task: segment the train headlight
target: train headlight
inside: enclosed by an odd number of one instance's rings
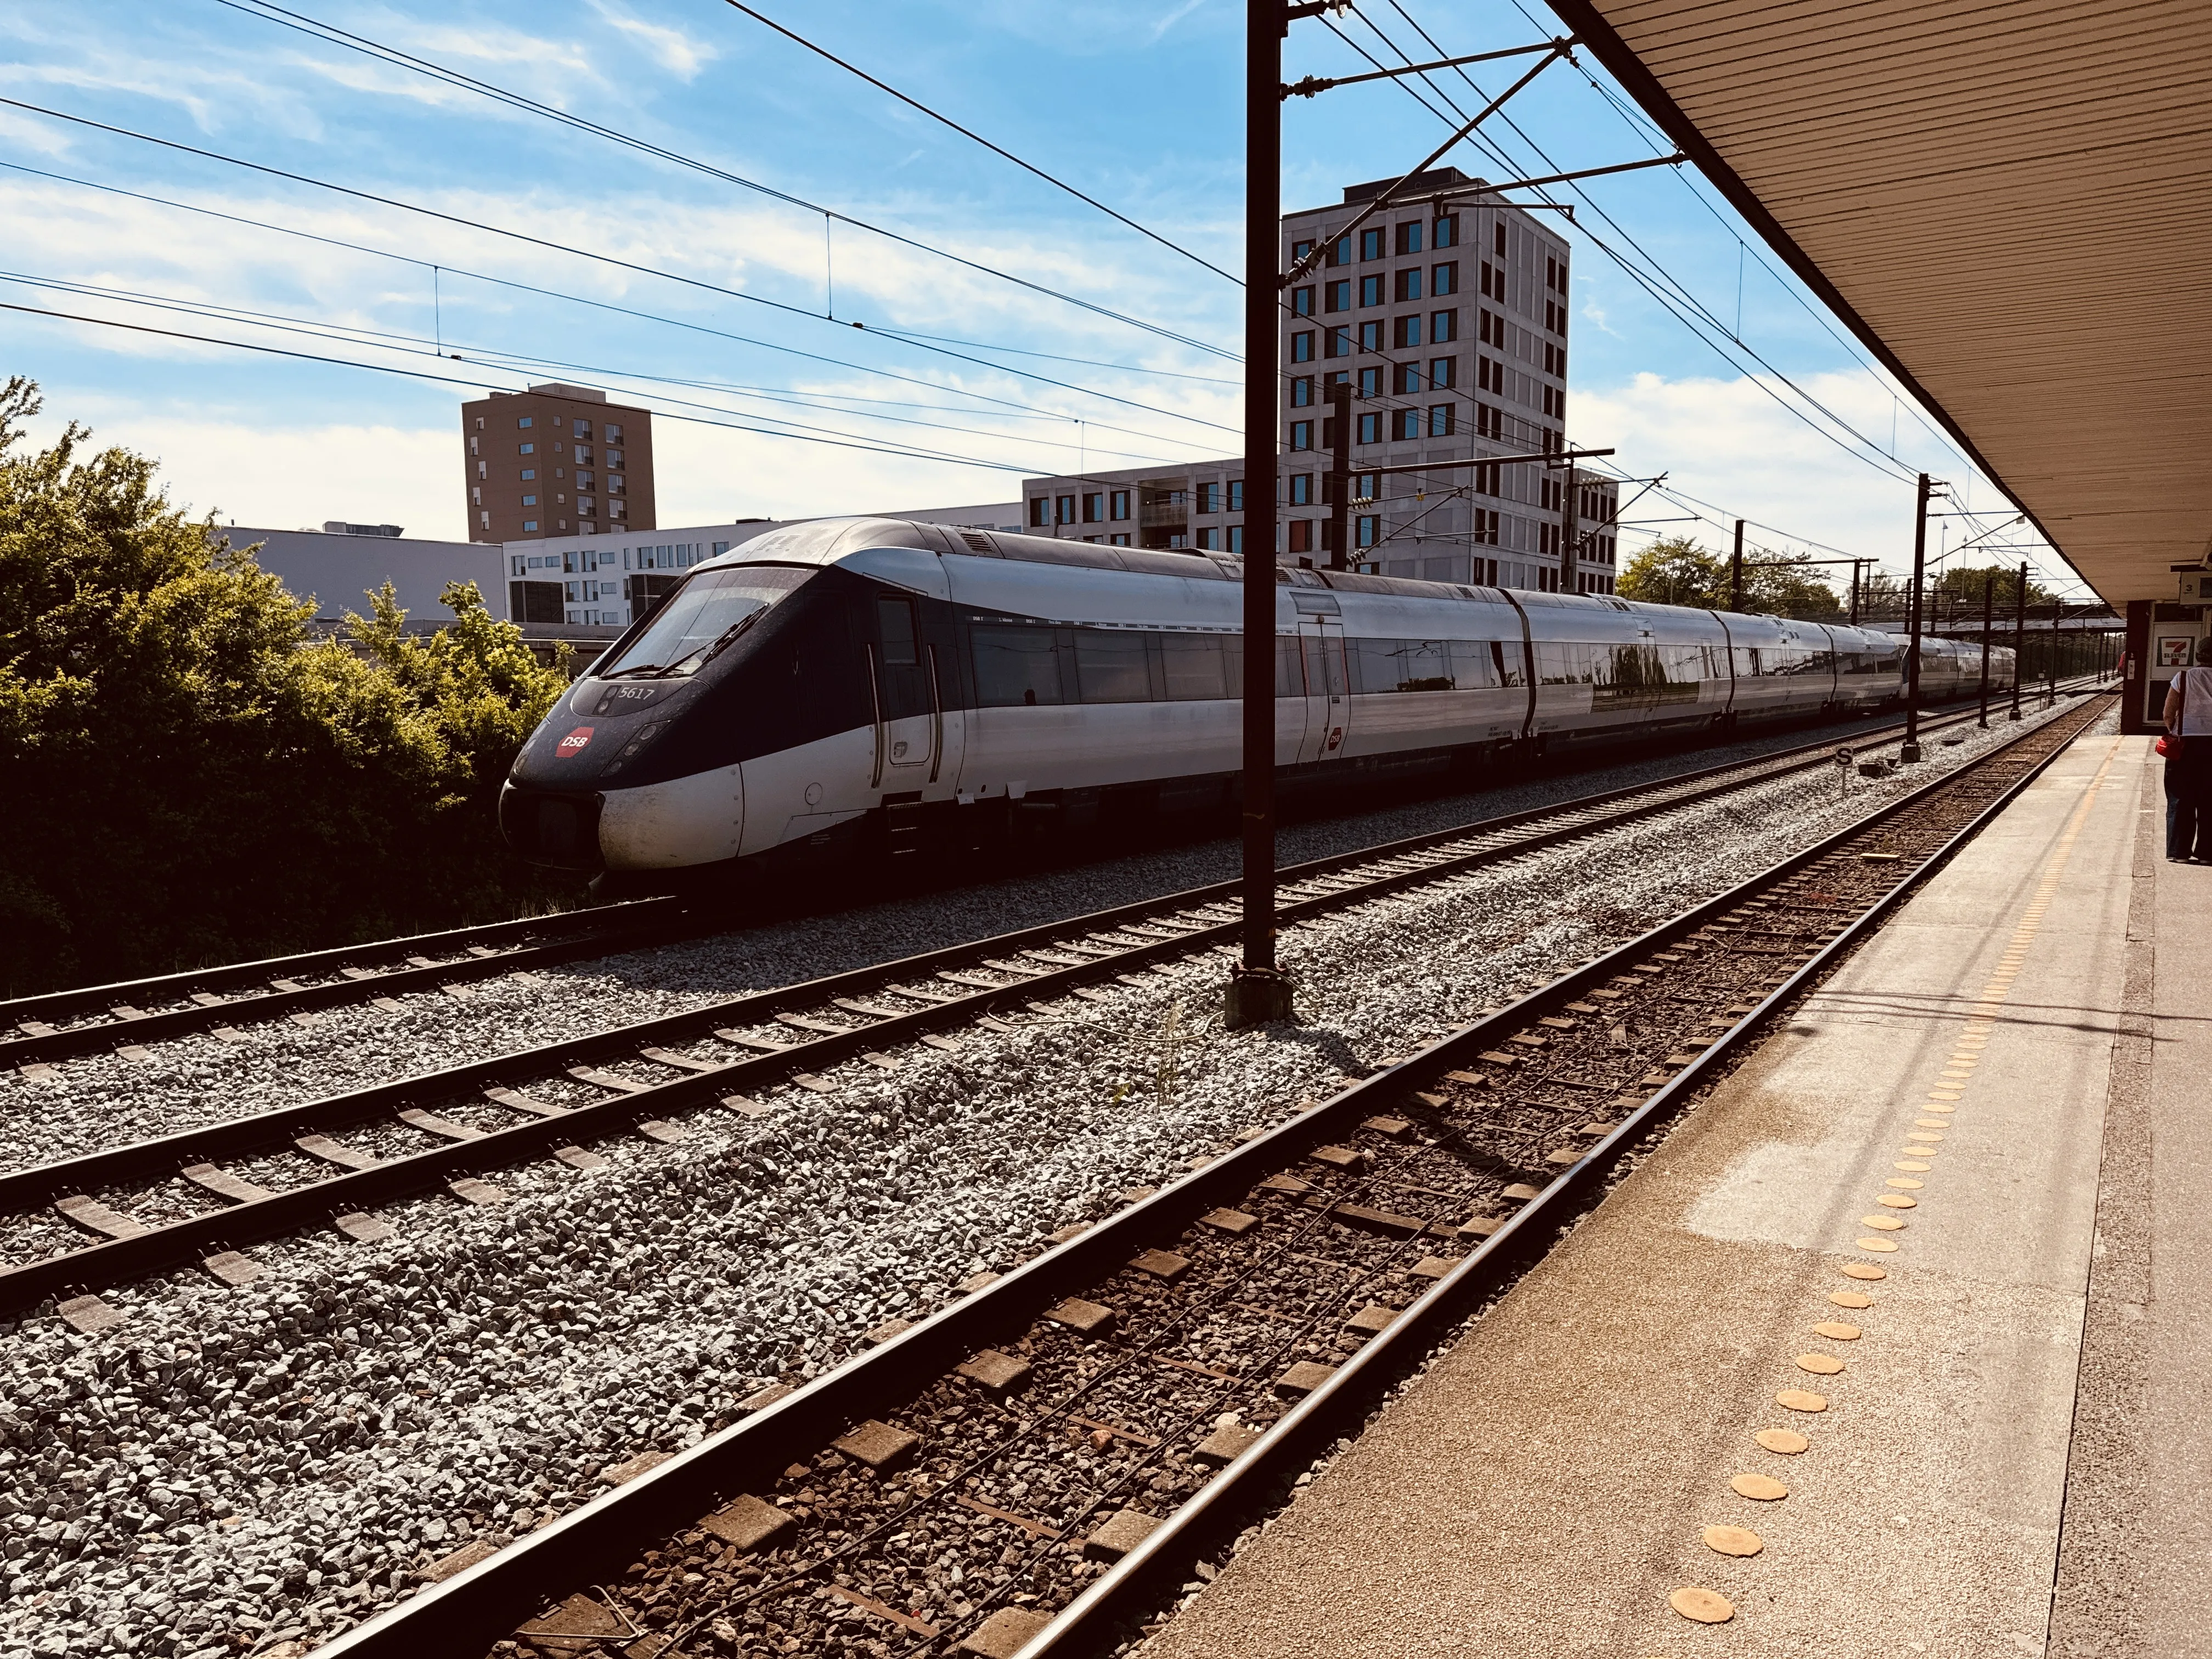
[[[643,751],[665,727],[666,721],[642,725],[607,763],[602,771],[602,776],[612,774]]]

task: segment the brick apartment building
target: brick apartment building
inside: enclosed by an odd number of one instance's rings
[[[462,404],[463,459],[470,539],[504,543],[549,537],[649,531],[657,528],[651,414],[647,409],[610,404],[602,392],[571,386],[547,383],[519,393],[498,393]]]

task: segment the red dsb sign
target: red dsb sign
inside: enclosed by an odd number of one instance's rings
[[[564,758],[581,753],[591,739],[595,729],[588,725],[575,728],[562,739],[556,749],[556,754]]]

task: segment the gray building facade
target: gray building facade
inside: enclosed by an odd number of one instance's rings
[[[1552,592],[1559,586],[1564,487],[1577,490],[1577,589],[1612,592],[1616,561],[1617,481],[1532,463],[1480,467],[1482,457],[1558,450],[1566,446],[1569,248],[1554,227],[1500,201],[1455,167],[1422,173],[1354,231],[1352,223],[1395,179],[1346,187],[1341,203],[1284,216],[1283,270],[1320,252],[1319,263],[1287,293],[1281,331],[1277,556],[1326,564],[1332,554],[1331,453],[1336,436],[1327,388],[1339,383],[1352,389],[1351,562],[1389,574]],[[1241,459],[1025,480],[1024,529],[1115,544],[1243,550],[1245,498]],[[1361,464],[1438,464],[1434,472],[1362,473]]]

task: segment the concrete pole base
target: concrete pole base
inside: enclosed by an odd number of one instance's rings
[[[1256,969],[1235,966],[1225,992],[1224,1028],[1233,1030],[1275,1023],[1287,1023],[1294,1020],[1292,981],[1279,969]]]
[[[1917,741],[1909,741],[1901,745],[1899,755],[1900,762],[1909,763],[1920,762],[1923,758],[1922,745]]]

